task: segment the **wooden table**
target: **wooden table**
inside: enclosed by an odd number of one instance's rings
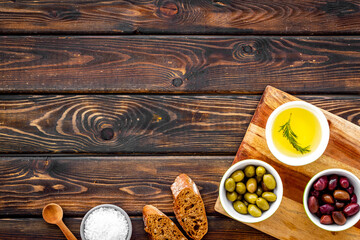
[[[206,206],[209,222],[209,232],[204,239],[274,239],[268,235],[214,212],[214,205],[218,195],[218,186],[222,175],[231,164],[264,89],[268,84],[293,94],[360,126],[360,2],[353,0],[340,1],[300,0],[284,1],[270,0],[183,0],[133,1],[129,0],[99,1],[32,1],[10,0],[0,2],[0,235],[0,239],[64,239],[59,229],[44,222],[41,217],[41,210],[47,203],[56,202],[64,208],[65,222],[78,238],[81,219],[90,208],[103,203],[111,203],[120,206],[131,215],[134,231],[132,239],[147,239],[143,226],[141,211],[144,204],[153,204],[173,218],[170,185],[178,174],[187,173],[198,185]]]

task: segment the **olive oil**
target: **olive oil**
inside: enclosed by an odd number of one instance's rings
[[[302,156],[308,154],[316,149],[320,142],[321,138],[321,130],[320,125],[316,117],[309,111],[305,109],[301,108],[291,108],[285,110],[278,115],[275,120],[273,125],[272,132],[272,136],[275,147],[282,153],[288,156],[293,157]]]

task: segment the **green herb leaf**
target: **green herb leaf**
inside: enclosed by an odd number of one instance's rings
[[[302,154],[304,154],[308,152],[310,152],[310,145],[304,148],[299,145],[297,141],[297,136],[293,131],[291,128],[290,124],[292,113],[290,113],[290,115],[289,119],[284,125],[280,126],[280,128],[279,132],[281,132],[282,130],[283,136],[283,137],[287,138],[291,145],[298,151]]]

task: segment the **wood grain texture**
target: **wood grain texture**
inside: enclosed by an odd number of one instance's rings
[[[163,95],[48,95],[35,96],[31,95],[1,95],[0,100],[0,152],[5,153],[170,153],[223,153],[235,155],[247,128],[259,100],[259,96],[247,95],[243,96],[231,95],[216,96],[212,95],[185,96]],[[353,122],[360,125],[360,98],[356,96],[309,96],[300,96],[316,105]]]
[[[268,83],[286,91],[301,93],[360,93],[360,37],[244,37],[234,36],[228,37],[206,36],[124,36],[120,37],[88,36],[1,36],[0,41],[0,91],[12,93],[24,92],[29,93],[104,93],[156,93],[160,92],[173,93],[262,93]]]
[[[8,218],[6,219],[0,219],[0,235],[2,240],[28,240],[32,239],[53,240],[65,239],[59,229],[55,226],[47,224],[41,219],[37,218],[22,219],[20,218]],[[222,217],[209,217],[209,232],[205,235],[204,240],[217,240],[222,239],[226,234],[226,240],[236,240],[240,239],[249,240],[259,239],[266,240],[273,240],[274,238],[263,233],[238,222]],[[148,238],[144,230],[143,221],[141,217],[131,217],[133,230],[132,240],[147,240]],[[66,218],[64,221],[73,232],[78,239],[80,239],[80,228],[81,218]],[[176,222],[175,217],[171,217],[172,220]]]
[[[53,202],[57,203],[63,207],[66,216],[77,217],[83,216],[88,210],[97,205],[107,203],[118,205],[131,215],[142,215],[143,206],[147,204],[155,205],[166,214],[173,215],[173,202],[170,186],[178,175],[182,173],[188,174],[197,185],[202,196],[208,214],[214,214],[214,206],[218,193],[218,184],[221,179],[222,175],[231,164],[233,157],[219,156],[204,157],[194,156],[173,157],[169,156],[155,156],[123,157],[114,156],[102,157],[84,157],[0,157],[0,216],[41,216],[42,208],[47,204]]]
[[[359,2],[355,0],[341,0],[337,1],[311,0],[274,1],[270,0],[246,0],[242,1],[236,0],[195,0],[148,0],[138,1],[128,0],[84,1],[68,0],[64,1],[50,0],[45,2],[27,1],[17,1],[2,1],[0,5],[1,16],[0,21],[0,32],[5,33],[129,33],[164,33],[193,34],[216,33],[239,34],[247,33],[256,34],[305,34],[316,33],[320,34],[329,33],[359,33],[360,16],[359,9]]]
[[[339,168],[347,170],[351,172],[356,176],[360,176],[360,127],[337,116],[324,110],[322,110],[328,120],[330,129],[330,138],[329,143],[323,155],[318,159],[312,163],[302,166],[289,166],[281,162],[274,157],[267,146],[265,135],[265,130],[266,122],[271,113],[278,107],[284,103],[291,101],[299,100],[300,99],[274,88],[269,86],[265,91],[235,158],[234,163],[246,159],[260,159],[272,165],[278,172],[282,180],[284,189],[282,201],[280,206],[276,213],[270,218],[258,224],[248,224],[251,226],[278,238],[285,239],[359,239],[360,235],[360,222],[350,229],[335,234],[322,230],[311,223],[303,209],[302,200],[304,190],[311,177],[323,170],[333,168]],[[215,210],[221,213],[226,214],[218,199],[215,206]],[[282,225],[278,224],[281,221]]]
[[[12,95],[0,97],[0,151],[11,153],[61,153],[120,153],[193,152],[220,152],[235,151],[255,109],[259,97],[253,96],[156,96],[134,95],[130,96],[118,95],[83,95],[47,96]]]

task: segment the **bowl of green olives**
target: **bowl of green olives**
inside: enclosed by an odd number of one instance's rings
[[[273,215],[280,205],[283,194],[283,187],[281,179],[276,170],[270,165],[262,161],[253,159],[246,159],[248,160],[243,160],[231,166],[224,175],[221,181],[219,189],[219,194],[221,205],[229,216],[238,221],[249,223],[253,223],[262,221]]]

